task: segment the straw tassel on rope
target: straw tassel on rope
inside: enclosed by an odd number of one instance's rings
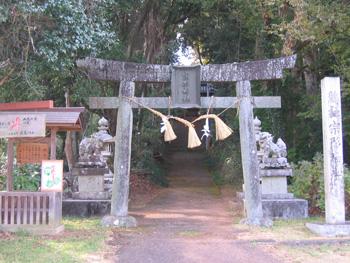
[[[168,142],[169,141],[175,140],[177,137],[173,130],[173,129],[169,121],[169,118],[160,112],[143,105],[142,104],[137,102],[135,99],[127,97],[124,98],[126,98],[132,102],[145,108],[154,114],[161,118],[164,126],[163,131],[164,129],[164,141]]]
[[[199,117],[192,122],[193,123],[203,119],[209,118],[214,119],[215,123],[216,133],[216,140],[223,140],[230,136],[233,132],[233,130],[224,123],[217,115],[213,114],[207,114]]]
[[[177,117],[172,116],[168,117],[171,119],[175,119],[175,120],[183,124],[188,127],[188,148],[193,148],[197,147],[201,145],[201,142],[195,130],[194,125],[190,122],[184,119]]]
[[[175,134],[171,125],[168,118],[167,117],[163,117],[165,118],[162,118],[162,120],[164,124],[165,127],[164,132],[164,141],[167,142],[174,140],[177,138],[176,134]]]

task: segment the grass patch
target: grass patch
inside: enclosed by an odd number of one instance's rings
[[[321,222],[325,220],[319,217],[310,217],[312,218],[293,220],[276,220],[272,227],[268,228],[251,226],[239,224],[234,224],[234,228],[238,230],[238,239],[248,241],[251,247],[259,246],[261,249],[266,250],[269,254],[273,255],[276,259],[280,259],[284,262],[293,262],[312,263],[317,262],[326,263],[330,262],[345,263],[349,262],[350,254],[350,244],[341,244],[327,243],[328,238],[319,237],[311,232],[305,227],[305,223],[312,222]],[[293,241],[311,241],[306,244],[298,244]],[[320,244],[313,243],[322,240],[325,242]]]
[[[284,246],[280,249],[283,249],[288,254],[293,256],[293,258],[297,258],[301,260],[295,262],[311,263],[315,262],[326,263],[330,262],[345,263],[349,262],[350,254],[350,244],[336,244],[328,245],[326,244],[324,245],[307,246],[291,247]]]
[[[107,236],[107,229],[100,226],[100,219],[98,218],[85,219],[71,218],[66,218],[62,221],[65,226],[65,230],[63,234],[56,236],[33,236],[23,232],[21,232],[7,236],[7,238],[0,239],[0,262],[35,262],[39,263],[43,262],[64,262],[87,262],[87,257],[93,253],[102,253],[104,242]]]
[[[285,220],[275,220],[272,227],[268,228],[243,225],[238,224],[234,226],[242,231],[239,238],[248,240],[251,239],[271,239],[276,241],[299,240],[309,240],[314,239],[319,237],[312,233],[305,227],[305,223],[309,222],[313,222],[322,221],[320,217],[314,217],[305,219]]]

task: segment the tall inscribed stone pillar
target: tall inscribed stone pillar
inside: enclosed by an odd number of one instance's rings
[[[306,226],[312,231],[323,236],[339,236],[350,235],[350,223],[345,221],[344,183],[343,158],[342,129],[341,99],[340,86],[340,77],[326,77],[321,82],[322,112],[323,140],[324,170],[325,200],[325,207],[326,213],[325,224],[307,224]]]

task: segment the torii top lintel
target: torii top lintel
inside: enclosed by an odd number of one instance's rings
[[[296,60],[296,55],[291,56],[264,60],[243,62],[241,63],[219,64],[202,65],[201,68],[200,80],[206,82],[233,82],[245,80],[258,80],[279,79],[283,77],[283,70],[294,67]],[[78,67],[87,69],[89,76],[93,79],[102,80],[123,81],[146,82],[171,82],[172,65],[149,64],[115,61],[88,57],[77,61],[77,65]]]

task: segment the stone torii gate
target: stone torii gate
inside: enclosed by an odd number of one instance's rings
[[[111,216],[104,217],[104,224],[125,227],[136,226],[136,220],[128,215],[129,178],[130,168],[132,129],[133,117],[132,108],[141,107],[126,98],[134,96],[135,82],[165,83],[172,81],[172,93],[180,97],[173,99],[174,103],[181,102],[176,107],[187,108],[192,108],[194,104],[202,108],[208,108],[210,103],[212,108],[239,107],[239,117],[240,137],[245,194],[246,223],[254,225],[264,225],[268,222],[263,218],[260,183],[259,170],[253,120],[253,107],[260,108],[280,108],[281,104],[280,97],[252,97],[250,80],[259,80],[281,79],[283,75],[283,69],[294,68],[296,56],[290,56],[274,59],[238,63],[197,66],[197,74],[191,75],[192,68],[187,67],[181,68],[167,65],[144,64],[106,60],[94,58],[87,58],[77,61],[78,67],[87,69],[90,78],[98,80],[108,80],[120,82],[119,97],[90,97],[90,108],[101,109],[118,108],[115,148],[113,190],[111,202]],[[201,81],[206,82],[236,82],[236,91],[237,97],[216,97],[211,104],[210,98],[205,97],[199,98],[199,93],[193,95],[194,101],[190,96],[194,87],[189,86],[189,82],[196,83]],[[144,97],[135,99],[138,103],[153,108],[169,108],[169,100],[165,97]],[[180,78],[180,86],[175,88],[173,80]],[[180,93],[173,89],[181,89]]]

